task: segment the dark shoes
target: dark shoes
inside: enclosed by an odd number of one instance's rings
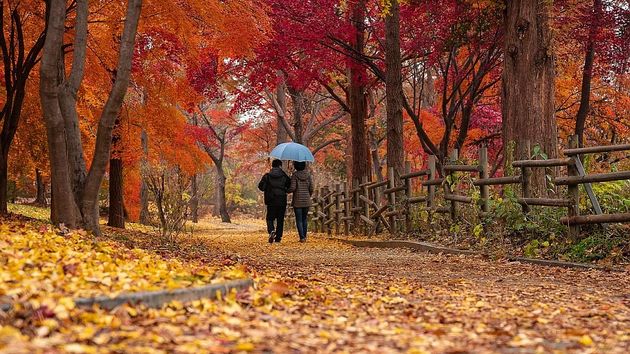
[[[276,231],[274,230],[269,233],[268,242],[271,244],[276,243],[280,243],[281,241],[281,239],[277,237]],[[301,243],[305,243],[306,241],[306,237],[304,238],[300,238],[299,242]]]

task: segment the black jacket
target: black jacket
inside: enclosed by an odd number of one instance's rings
[[[291,181],[287,174],[279,167],[275,167],[269,172],[264,175],[258,185],[259,190],[264,191],[264,199],[265,205],[274,206],[287,206],[287,192]]]

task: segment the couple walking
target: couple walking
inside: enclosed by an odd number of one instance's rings
[[[296,171],[289,177],[282,169],[282,161],[278,160],[273,160],[271,171],[264,175],[258,185],[259,189],[264,192],[264,201],[267,208],[267,214],[266,219],[269,236],[268,243],[281,242],[283,234],[284,219],[287,205],[287,193],[293,193],[292,204],[295,213],[296,225],[299,234],[300,242],[306,242],[307,230],[307,217],[309,208],[311,205],[311,196],[313,192],[313,185],[311,176],[306,169],[306,162],[294,162],[293,165]]]

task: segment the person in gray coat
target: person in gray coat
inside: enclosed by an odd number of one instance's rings
[[[306,169],[306,162],[294,162],[295,171],[291,178],[291,183],[288,192],[293,194],[292,205],[294,208],[296,222],[296,226],[299,234],[300,242],[306,242],[307,232],[307,223],[308,211],[312,204],[311,197],[314,189],[311,175]]]

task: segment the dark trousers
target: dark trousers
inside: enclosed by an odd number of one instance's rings
[[[307,233],[307,224],[308,214],[309,208],[307,207],[303,207],[305,208],[294,208],[296,223],[296,225],[300,239],[306,239]]]
[[[276,232],[275,240],[278,241],[282,239],[283,233],[284,219],[286,210],[286,206],[269,206],[268,204],[266,218],[267,228],[268,234],[275,230]],[[276,225],[274,227],[274,221]]]

